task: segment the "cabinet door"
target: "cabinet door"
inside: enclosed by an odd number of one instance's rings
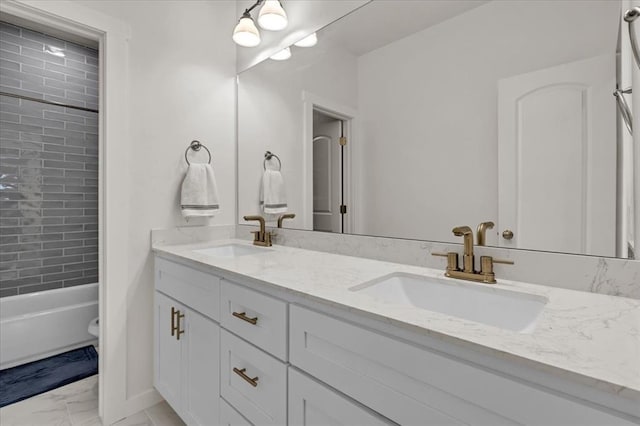
[[[289,368],[289,425],[294,426],[355,426],[360,425],[365,426],[378,426],[396,424],[383,418],[310,378],[294,369]]]
[[[182,363],[183,385],[182,405],[186,423],[190,425],[200,425],[204,426],[217,425],[219,421],[219,385],[220,377],[219,366],[220,328],[218,324],[188,308],[181,323],[181,329],[185,333],[181,335],[182,349]]]
[[[172,336],[172,327],[175,323],[176,319],[176,315],[172,315],[172,309],[184,311],[184,308],[180,304],[159,292],[155,292],[155,332],[154,353],[155,387],[173,409],[180,413],[181,391],[181,341],[177,340],[175,333]]]

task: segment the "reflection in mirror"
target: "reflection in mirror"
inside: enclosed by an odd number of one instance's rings
[[[263,153],[268,150],[280,155],[289,211],[297,214],[286,226],[292,228],[460,243],[451,231],[452,227],[491,221],[496,226],[486,229],[486,245],[628,258],[633,239],[633,205],[631,137],[616,113],[615,87],[628,88],[631,72],[619,64],[628,63],[620,36],[621,5],[615,1],[373,1],[318,32],[314,47],[292,47],[289,61],[267,60],[238,75],[239,214],[261,214],[259,199]]]

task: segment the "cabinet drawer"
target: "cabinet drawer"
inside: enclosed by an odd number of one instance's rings
[[[155,289],[174,298],[182,303],[214,320],[219,321],[220,282],[220,278],[158,257],[155,257]]]
[[[236,411],[232,406],[227,403],[224,399],[220,398],[220,426],[254,426]]]
[[[352,426],[356,425],[381,426],[395,424],[365,408],[294,369],[289,368],[289,424],[293,426]]]
[[[256,425],[285,425],[287,417],[286,406],[286,397],[287,375],[286,365],[248,343],[224,330],[221,334],[221,396],[240,412],[252,423]]]
[[[224,327],[229,330],[282,360],[287,361],[287,304],[277,299],[267,296],[223,279],[221,290],[221,322]]]
[[[631,425],[628,421],[566,398],[442,355],[304,308],[292,305],[290,309],[290,363],[296,366],[392,420],[404,425],[426,424],[453,425],[467,424],[482,425],[542,424],[549,425]]]

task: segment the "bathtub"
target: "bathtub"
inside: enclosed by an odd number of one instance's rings
[[[96,338],[88,333],[89,322],[98,315],[98,283],[0,298],[0,370],[40,359],[90,344],[97,344]]]

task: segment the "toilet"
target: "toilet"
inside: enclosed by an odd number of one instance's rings
[[[88,333],[96,337],[99,337],[99,317],[97,317],[90,321],[90,322],[88,326]]]

